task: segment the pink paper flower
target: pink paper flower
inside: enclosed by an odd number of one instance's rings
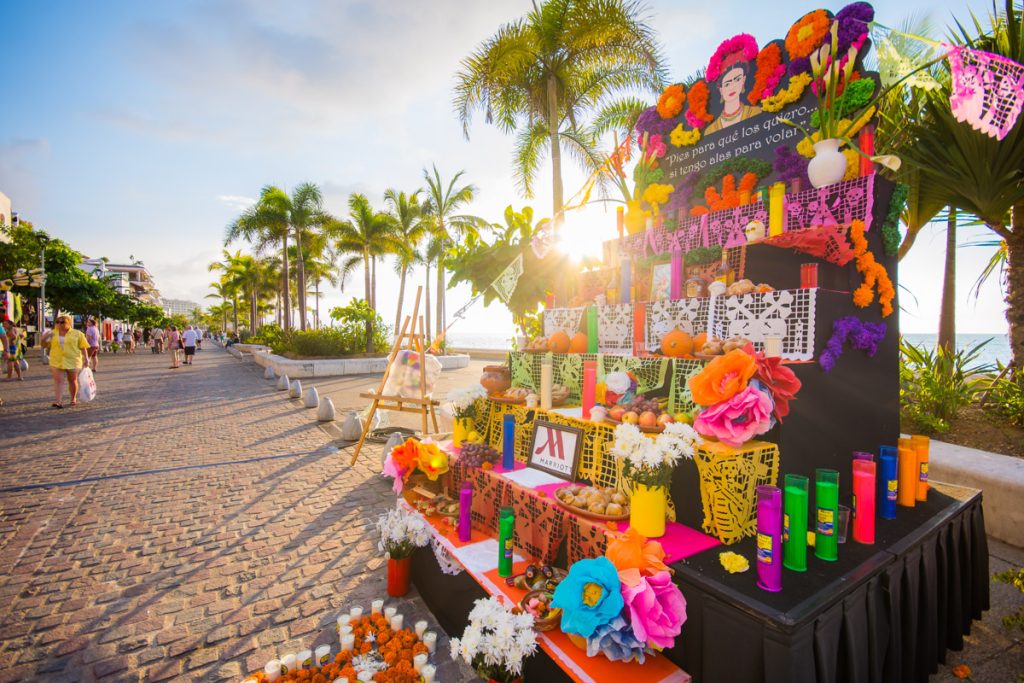
[[[711,406],[703,410],[694,421],[694,426],[697,432],[705,436],[711,436],[730,446],[737,447],[749,440],[769,430],[772,425],[773,402],[769,394],[761,390],[753,383],[728,400]]]
[[[634,634],[639,641],[645,642],[651,647],[670,648],[681,631],[681,627],[686,620],[686,601],[680,590],[672,581],[669,571],[662,571],[650,576],[643,576],[636,568],[619,574],[635,573],[628,582],[622,581],[622,594]]]
[[[393,489],[396,494],[401,494],[403,489],[405,474],[407,470],[400,467],[390,452],[383,463],[383,475],[392,477],[394,478]]]
[[[661,135],[654,135],[649,137],[644,151],[647,158],[652,159],[656,159],[664,157],[667,152],[667,147],[665,144]]]

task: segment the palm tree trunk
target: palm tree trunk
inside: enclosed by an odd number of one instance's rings
[[[432,335],[431,324],[431,313],[430,277],[430,263],[428,258],[425,262],[425,295],[424,304],[425,318],[425,326],[426,342],[429,344]],[[410,322],[415,326],[418,322],[414,320]]]
[[[283,287],[283,329],[289,330],[291,325],[289,286],[290,281],[289,274],[288,251],[287,247],[288,241],[287,229],[282,237],[282,253],[283,275],[284,286]]]
[[[561,171],[561,160],[558,130],[559,126],[559,110],[555,77],[551,76],[548,80],[547,86],[548,124],[551,150],[553,193],[553,204],[552,219],[556,236],[562,221],[561,211],[563,206],[563,193]]]
[[[406,282],[408,267],[403,265],[400,276],[400,289],[398,297],[396,316],[396,321],[393,334],[398,335],[400,332],[401,319],[404,300],[404,293]]]
[[[301,242],[301,232],[296,229],[296,236],[297,256],[296,260],[298,301],[300,320],[300,330],[306,331],[306,282],[304,264],[304,259]]]
[[[320,329],[320,319],[319,310],[320,298],[319,287],[320,277],[318,276],[315,282],[315,294],[316,298],[315,305],[315,329]]]
[[[237,296],[234,296],[232,300],[233,313],[233,317],[234,331],[237,336],[239,328],[238,325],[238,303]]]
[[[1012,228],[1006,236],[1008,249],[1007,260],[1007,289],[1006,300],[1007,306],[1006,317],[1009,324],[1010,344],[1014,371],[1019,378],[1024,368],[1024,201],[1014,205],[1012,212]]]
[[[258,322],[257,318],[258,314],[258,303],[255,283],[252,288],[250,300],[250,332],[255,333],[258,326]]]
[[[955,318],[956,309],[955,302],[956,252],[957,217],[955,207],[949,206],[948,211],[946,249],[944,274],[940,314],[938,334],[938,347],[944,347],[949,352],[955,351],[956,341]]]
[[[443,248],[437,257],[437,288],[435,296],[436,302],[436,316],[435,325],[436,333],[435,337],[439,338],[443,332],[443,311],[445,295],[445,269],[443,252]]]
[[[366,302],[371,303],[371,275],[370,256],[368,250],[364,248],[363,254],[364,266],[364,293]],[[365,326],[366,340],[366,349],[367,353],[372,352],[372,345],[373,337],[372,322],[368,319]]]
[[[376,266],[377,260],[376,255],[371,257],[371,266],[372,270],[371,277],[371,298],[370,302],[372,310],[376,311]]]

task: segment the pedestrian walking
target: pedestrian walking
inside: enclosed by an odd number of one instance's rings
[[[70,406],[77,405],[78,373],[83,367],[87,367],[89,361],[88,354],[89,345],[85,334],[73,328],[70,315],[59,315],[56,320],[56,329],[50,329],[43,333],[42,344],[49,344],[49,360],[54,386],[54,401],[51,406],[58,409],[63,409],[63,385],[66,378],[70,396]]]
[[[204,334],[202,330],[196,325],[195,330],[197,338],[196,341],[196,352],[201,351],[201,345]]]
[[[142,330],[137,328],[132,332],[132,353],[134,354],[137,348],[142,342]]]
[[[167,337],[168,346],[171,353],[172,361],[171,369],[176,369],[180,367],[179,362],[179,357],[178,352],[181,345],[181,336],[177,330],[176,326],[171,325]]]
[[[23,357],[23,346],[20,331],[12,320],[3,320],[3,333],[2,337],[3,345],[3,357],[6,363],[7,371],[6,381],[12,381],[12,374],[16,374],[17,381],[23,381],[21,362]]]
[[[156,326],[152,331],[151,336],[154,342],[154,353],[159,354],[163,352],[163,330]]]
[[[88,365],[94,374],[98,369],[98,359],[100,348],[100,333],[98,328],[94,319],[89,319],[86,324],[85,336],[89,346],[88,351]]]
[[[191,325],[187,325],[182,337],[182,341],[184,352],[184,363],[192,366],[197,344],[198,336],[197,332]]]
[[[119,327],[114,331],[113,346],[112,344],[113,352],[116,354],[119,348],[123,346],[123,330]]]

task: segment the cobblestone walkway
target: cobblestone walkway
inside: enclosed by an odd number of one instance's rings
[[[373,451],[352,469],[318,428],[313,415],[263,381],[257,369],[213,347],[198,354],[195,366],[170,371],[167,355],[104,356],[97,380],[100,394],[94,402],[61,411],[49,408],[51,384],[46,368],[35,362],[24,383],[0,383],[0,537],[0,680],[239,680],[274,656],[310,646],[341,608],[384,595],[384,561],[376,549],[375,518],[393,502],[388,483],[376,474],[377,454]],[[428,617],[415,593],[399,607],[411,618]],[[466,680],[466,671],[440,661],[442,681]]]

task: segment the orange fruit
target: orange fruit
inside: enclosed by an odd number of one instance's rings
[[[707,341],[707,334],[703,332],[698,334],[693,337],[693,350],[698,351],[702,348]]]
[[[589,348],[588,337],[585,333],[580,332],[573,337],[569,345],[568,352],[571,353],[587,353]]]
[[[559,331],[550,336],[548,340],[548,349],[554,353],[565,353],[569,351],[571,342],[568,336],[565,332]]]
[[[666,334],[662,341],[661,346],[662,354],[668,357],[681,357],[691,354],[694,348],[694,340],[690,335],[682,331],[677,328]]]

